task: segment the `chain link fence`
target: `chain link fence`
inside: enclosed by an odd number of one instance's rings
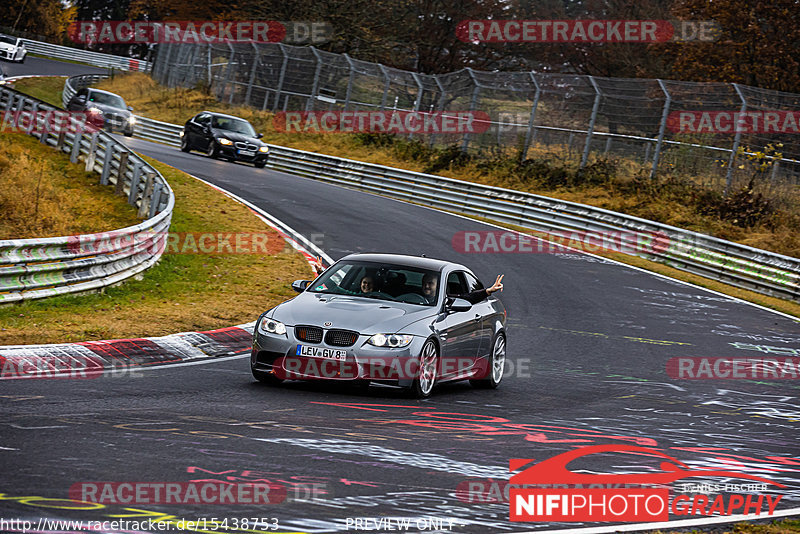
[[[650,79],[622,79],[563,74],[545,74],[529,72],[480,72],[469,69],[437,76],[405,71],[307,47],[270,43],[227,44],[164,44],[159,47],[152,76],[166,86],[201,87],[210,90],[220,101],[271,111],[343,111],[400,110],[430,112],[478,111],[490,114],[490,127],[483,133],[441,134],[406,134],[432,146],[458,145],[464,150],[518,150],[522,157],[537,155],[571,160],[583,169],[598,156],[618,156],[639,164],[639,173],[651,177],[670,172],[690,176],[695,182],[725,192],[754,180],[763,189],[800,183],[800,149],[797,133],[682,133],[677,130],[676,112],[728,112],[781,111],[800,120],[800,96],[735,84],[686,82]]]

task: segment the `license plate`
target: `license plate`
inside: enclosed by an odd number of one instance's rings
[[[331,349],[327,348],[299,345],[297,345],[296,354],[298,356],[302,356],[337,360],[338,361],[342,361],[346,360],[347,352],[346,350]]]
[[[238,154],[242,156],[246,156],[250,157],[255,156],[255,152],[254,151],[244,150],[238,150]]]

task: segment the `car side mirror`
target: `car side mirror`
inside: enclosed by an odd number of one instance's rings
[[[295,280],[291,285],[291,286],[296,292],[301,293],[307,288],[311,281],[309,280]]]
[[[131,112],[135,109],[131,106],[127,106],[128,111],[132,111]]]
[[[264,134],[262,133],[258,133],[256,136],[256,138],[260,139],[262,138]]]
[[[468,301],[461,298],[448,298],[447,302],[445,307],[447,311],[456,312],[463,312],[471,310],[472,304]]]

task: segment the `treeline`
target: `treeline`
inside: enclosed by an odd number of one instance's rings
[[[327,21],[334,29],[333,39],[317,46],[323,50],[348,54],[357,59],[380,62],[393,67],[427,73],[445,73],[468,67],[480,70],[559,72],[626,78],[640,77],[739,83],[800,94],[800,0],[654,0],[640,3],[623,0],[401,0],[203,0],[76,0],[66,9],[61,0],[5,0],[0,3],[0,25],[65,41],[68,24],[75,20],[248,20]],[[581,19],[714,21],[719,31],[715,41],[647,44],[631,43],[475,43],[458,39],[457,28],[462,21],[490,19],[561,20]],[[144,55],[147,47],[132,48],[125,45],[102,45],[99,49],[111,53]]]

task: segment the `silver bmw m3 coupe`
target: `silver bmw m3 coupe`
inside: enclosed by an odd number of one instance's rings
[[[406,388],[416,398],[428,397],[436,384],[467,379],[476,387],[496,388],[502,380],[506,354],[506,311],[499,299],[488,294],[476,276],[463,265],[429,258],[386,254],[352,254],[338,261],[313,280],[297,280],[292,285],[300,294],[262,314],[255,325],[251,358],[251,369],[254,377],[263,383],[278,384],[285,380],[325,380],[348,381],[361,386],[378,381]]]

